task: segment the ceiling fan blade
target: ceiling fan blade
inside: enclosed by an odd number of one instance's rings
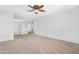
[[[45,10],[37,10],[41,12],[45,12]]]
[[[39,9],[43,8],[45,6],[43,5],[34,5],[34,8],[38,10]]]
[[[33,9],[34,9],[34,7],[30,5],[26,5],[29,7]]]
[[[39,5],[38,9],[43,8],[45,6],[43,5]]]

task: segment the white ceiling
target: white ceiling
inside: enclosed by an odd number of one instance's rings
[[[43,13],[41,12],[38,14],[37,15],[33,12],[26,12],[31,9],[32,8],[30,8],[26,5],[0,5],[0,10],[5,10],[5,11],[13,13],[14,17],[15,18],[28,20],[26,21],[31,20],[32,20],[36,19],[40,17],[47,16],[47,15],[56,13],[64,10],[76,7],[77,7],[79,6],[73,5],[45,5],[45,7],[43,9],[47,11]]]

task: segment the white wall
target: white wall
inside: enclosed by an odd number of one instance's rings
[[[52,38],[56,38],[62,40],[68,41],[72,42],[79,43],[79,7],[74,8],[70,9],[54,14],[52,14],[46,17],[41,17],[43,18],[37,19],[37,21],[35,23],[35,29],[34,27],[35,33],[36,34],[43,36],[49,37]]]
[[[13,29],[14,31],[12,16],[11,18],[12,15],[11,14],[4,11],[0,11],[0,41],[2,41],[13,40],[14,38],[13,34],[14,36],[13,32],[14,34]]]

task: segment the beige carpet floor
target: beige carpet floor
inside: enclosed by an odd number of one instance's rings
[[[79,53],[79,44],[77,44],[73,43],[60,40],[47,38],[45,37],[38,36],[38,35],[31,34],[29,35],[19,35],[15,36],[15,40],[8,41],[4,42],[0,42],[0,53],[3,54],[74,54]]]

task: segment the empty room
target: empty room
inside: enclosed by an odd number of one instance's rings
[[[0,5],[0,54],[7,54],[5,53],[10,54],[78,54],[79,52],[79,5]]]

